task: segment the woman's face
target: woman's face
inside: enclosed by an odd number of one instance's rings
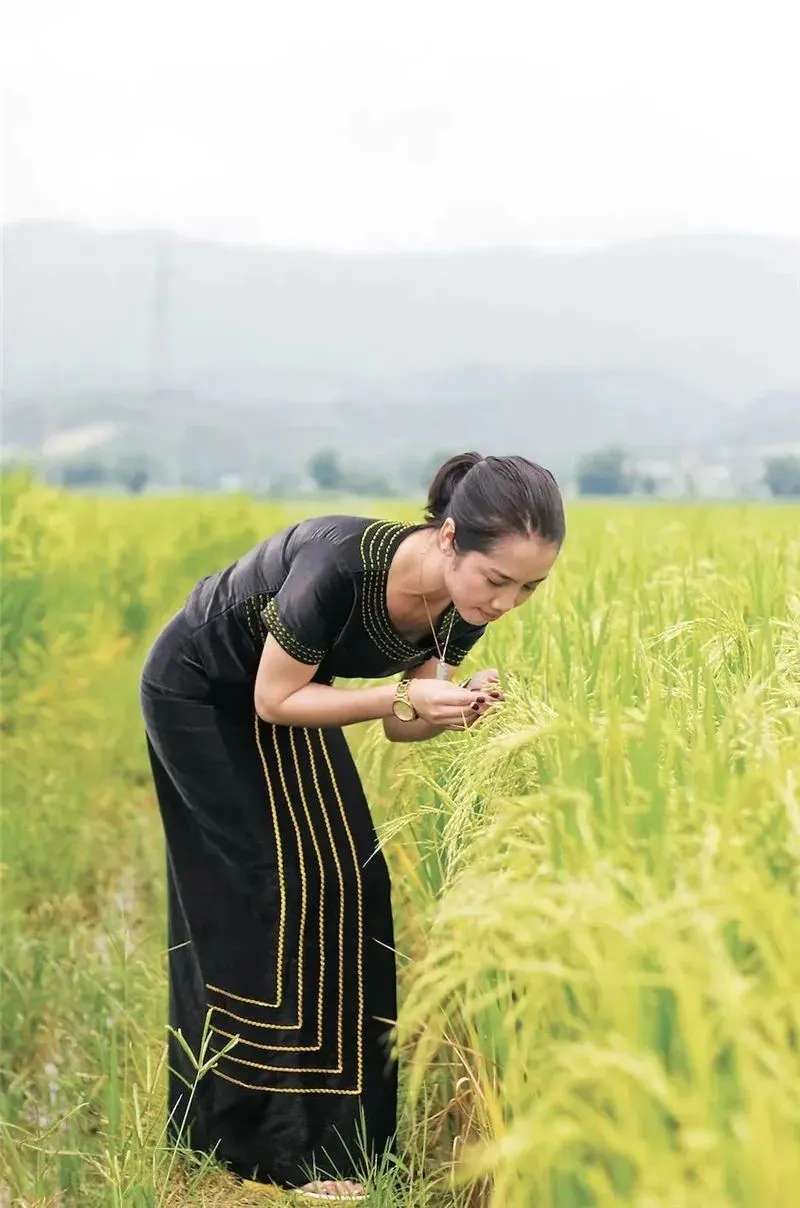
[[[530,536],[508,535],[496,541],[487,553],[469,552],[456,557],[452,547],[453,523],[446,519],[441,533],[447,536],[449,551],[445,565],[445,580],[448,591],[460,615],[471,624],[483,624],[497,620],[512,609],[525,603],[548,574],[556,559],[560,547],[555,543],[542,540],[536,533]]]

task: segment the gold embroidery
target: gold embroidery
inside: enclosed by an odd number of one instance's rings
[[[249,605],[249,599],[245,598],[240,605],[240,611],[242,612],[243,618],[252,636],[255,637],[252,626]]]
[[[362,884],[356,850],[327,749],[323,732],[319,730],[321,748],[327,765],[352,857],[356,881],[357,915],[357,954],[356,961],[358,1012],[356,1036],[356,1087],[342,1089],[323,1087],[270,1087],[243,1081],[214,1068],[212,1072],[229,1081],[250,1089],[290,1093],[360,1094],[362,1086],[363,1056],[363,913]],[[315,786],[337,869],[340,887],[339,932],[339,972],[338,976],[339,1006],[337,1021],[337,1044],[339,1063],[336,1068],[274,1066],[235,1057],[228,1053],[221,1059],[272,1072],[339,1074],[343,1072],[344,942],[344,882],[329,819],[320,788],[308,729],[303,727]],[[293,758],[305,811],[320,865],[321,877],[324,890],[324,876],[318,845],[303,791],[296,751],[289,727]],[[324,976],[324,921],[320,922],[320,958],[321,966],[318,1003],[321,1013]],[[310,1051],[308,1046],[298,1047],[261,1045],[239,1039],[239,1043],[255,1048],[296,1051]],[[283,788],[287,792],[273,725],[273,736]],[[259,741],[263,767],[269,785],[268,770]],[[242,996],[231,995],[244,1001],[259,1002]],[[298,836],[298,849],[302,866],[302,849]],[[257,741],[259,720],[256,713],[255,720]],[[269,791],[271,804],[275,800],[270,786]],[[225,1036],[234,1034],[213,1028]],[[302,960],[302,940],[298,956]],[[301,866],[301,882],[305,881]]]
[[[343,1059],[342,1026],[344,999],[343,979],[344,959],[344,879],[327,811],[320,791],[312,748],[308,732],[304,730],[310,766],[334,861],[336,866],[339,885],[338,962],[338,988],[339,1006],[338,1010],[337,1045],[339,1069],[326,1072],[341,1072]],[[322,998],[324,978],[324,872],[320,863],[321,878],[320,937],[321,965],[319,994],[318,1045],[299,1047],[290,1051],[314,1051],[322,1046]],[[262,1044],[252,1041],[241,1040],[241,1044],[260,1049],[279,1049],[287,1047]],[[294,744],[293,727],[289,727],[290,737],[301,794],[302,786]],[[260,1000],[232,994],[227,996],[261,1006]],[[229,1038],[236,1035],[218,1027],[212,1029]],[[255,1026],[266,1026],[256,1021],[247,1020],[234,1016],[243,1022],[247,1022]],[[309,827],[313,835],[313,828],[306,808]],[[315,847],[319,850],[314,836]],[[287,1067],[275,1067],[282,1070]]]
[[[414,527],[412,523],[375,520],[366,525],[360,541],[360,552],[363,568],[361,612],[364,629],[380,652],[392,662],[431,657],[436,651],[435,642],[416,647],[393,627],[386,603],[386,591],[391,558],[405,530]],[[321,647],[314,647],[297,636],[280,616],[275,598],[277,591],[253,593],[242,602],[246,624],[251,634],[263,642],[270,631],[287,653],[299,661],[311,665],[321,663],[330,651]],[[439,621],[436,634],[441,646],[448,631],[452,614],[454,623],[462,619],[452,602]],[[448,664],[457,666],[470,650],[455,641],[448,644]]]
[[[241,611],[243,619],[252,637],[257,641],[264,641],[266,631],[264,623],[258,610],[263,607],[268,597],[268,593],[258,592],[245,597],[238,606]]]
[[[285,781],[275,725],[270,728],[284,795],[295,832],[298,848],[298,863],[301,885],[301,906],[298,945],[297,999],[297,1020],[293,1024],[264,1022],[248,1019],[214,1003],[213,1010],[255,1027],[278,1030],[299,1030],[303,1025],[302,1013],[303,993],[303,956],[305,944],[305,928],[307,895],[302,843],[295,815]],[[208,989],[236,1000],[271,1008],[281,1006],[283,994],[283,962],[285,907],[286,896],[284,866],[281,858],[279,862],[279,876],[281,899],[281,911],[279,927],[279,949],[278,970],[276,974],[277,1000],[272,1002],[241,996],[210,983],[205,983]],[[254,711],[255,736],[269,793],[277,846],[282,851],[274,797],[266,761],[260,739],[258,715]],[[303,805],[317,856],[323,890],[324,878],[321,856],[303,792],[293,741],[292,749]],[[318,1046],[269,1046],[288,1051],[312,1051],[321,1045],[322,1013],[322,993],[319,989]],[[321,901],[320,924],[321,934],[324,927],[324,895]]]
[[[435,643],[417,647],[398,634],[391,622],[386,604],[386,588],[391,556],[399,543],[397,539],[405,529],[413,527],[410,523],[376,520],[366,527],[362,536],[360,549],[364,570],[364,580],[362,590],[362,618],[365,629],[381,652],[394,661],[421,655],[428,656],[435,651]],[[461,618],[452,602],[441,618],[436,633],[441,645],[452,614],[454,623]],[[448,655],[453,647],[448,646]]]
[[[381,585],[380,544],[376,555],[374,547],[382,522],[376,521],[365,528],[360,545],[360,552],[364,568],[362,590],[362,621],[365,629],[382,653],[393,660],[400,656],[396,647],[391,644],[393,634],[386,636],[378,626],[377,621],[378,614],[373,599]],[[384,540],[387,535],[386,529],[383,535]]]
[[[259,716],[255,713],[255,724],[256,740],[262,760],[268,792],[276,846],[280,902],[280,907],[275,982],[277,997],[275,1002],[267,1002],[254,999],[240,999],[242,1000],[273,1008],[281,1005],[282,993],[286,906],[286,898],[283,853],[275,801],[260,743],[258,731]],[[206,988],[236,998],[241,998],[210,983],[206,983]]]
[[[267,623],[276,640],[290,655],[298,661],[308,664],[317,664],[323,661],[326,653],[325,649],[312,647],[297,637],[289,627],[280,618],[276,601],[272,596],[261,611],[261,615]]]
[[[447,664],[454,666],[458,666],[470,651],[458,646],[448,646],[447,655]]]

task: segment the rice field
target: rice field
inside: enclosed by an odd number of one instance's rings
[[[428,743],[388,744],[379,721],[346,727],[392,872],[400,985],[401,1162],[375,1176],[368,1204],[389,1208],[558,1208],[627,1204],[641,1208],[790,1205],[800,1176],[800,506],[745,503],[711,505],[577,501],[569,504],[567,541],[550,579],[527,604],[491,627],[463,667],[497,666],[507,697],[502,707],[465,734],[447,733]],[[298,516],[334,511],[418,520],[422,502],[331,498],[278,507],[238,495],[127,499],[69,494],[17,473],[3,477],[3,891],[0,1205],[235,1206],[262,1203],[212,1161],[165,1143],[166,972],[163,843],[139,714],[137,675],[149,643],[195,582]]]

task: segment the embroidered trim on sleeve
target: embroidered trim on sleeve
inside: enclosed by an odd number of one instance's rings
[[[447,650],[446,659],[447,664],[454,666],[458,666],[470,651],[450,643]]]
[[[302,641],[285,623],[279,615],[276,601],[272,596],[260,611],[260,615],[265,622],[276,641],[289,655],[298,661],[307,664],[318,664],[322,662],[327,652],[325,649],[315,648]]]

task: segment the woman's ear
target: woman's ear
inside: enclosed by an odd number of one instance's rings
[[[455,527],[454,522],[451,517],[446,517],[440,530],[440,548],[445,555],[450,555],[454,553],[453,540],[455,532]]]

